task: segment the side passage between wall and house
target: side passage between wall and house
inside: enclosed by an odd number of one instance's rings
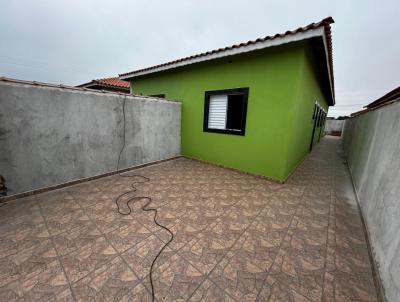
[[[114,93],[103,93],[68,87],[58,87],[54,85],[35,85],[31,82],[0,80],[0,173],[6,181],[9,195],[110,172],[116,170],[118,155],[123,144],[123,104],[125,100],[126,132],[126,146],[121,158],[120,169],[173,157],[180,154],[181,103],[149,97],[130,96]]]
[[[376,260],[386,297],[390,301],[399,301],[400,291],[400,206],[399,198],[400,194],[400,102],[393,103],[371,111],[366,112],[345,121],[343,137],[345,152],[363,216],[365,220],[374,254]]]
[[[325,128],[325,130],[324,128],[326,134],[334,136],[341,136],[342,134],[343,127],[345,122],[345,120],[339,120],[331,119],[327,119],[326,121]]]

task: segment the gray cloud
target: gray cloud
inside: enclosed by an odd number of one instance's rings
[[[399,38],[400,20],[397,15],[400,5],[399,0],[375,1],[294,1],[236,0],[168,1],[154,0],[144,1],[102,0],[72,1],[36,0],[32,1],[12,0],[3,0],[0,12],[0,75],[16,78],[74,85],[96,78],[110,76],[200,52],[295,28],[331,15],[337,21],[333,25],[334,67],[336,86],[337,106],[329,111],[331,115],[349,114],[400,84],[399,66],[400,42]]]

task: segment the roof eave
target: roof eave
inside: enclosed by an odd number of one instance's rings
[[[331,100],[330,105],[333,106],[335,102],[333,79],[333,71],[331,70],[328,40],[326,35],[325,26],[321,25],[320,27],[306,30],[302,32],[298,32],[280,37],[276,37],[262,41],[256,42],[257,43],[232,48],[222,51],[196,56],[193,58],[183,60],[171,63],[167,63],[152,67],[135,71],[128,73],[119,75],[120,80],[131,80],[135,78],[147,75],[174,69],[185,66],[216,59],[250,52],[252,51],[265,49],[270,47],[283,45],[286,44],[306,40],[317,37],[321,37],[323,41],[330,88]]]
[[[365,106],[365,108],[373,108],[379,106],[384,103],[389,102],[395,99],[400,98],[400,87],[398,87],[387,93],[383,96]]]
[[[293,42],[309,39],[314,37],[323,36],[325,35],[323,26],[315,29],[310,29],[306,31],[280,37],[259,42],[252,44],[239,47],[233,48],[219,52],[209,54],[186,60],[166,65],[162,65],[151,68],[135,71],[125,74],[120,74],[119,77],[122,80],[128,80],[132,79],[136,77],[168,70],[184,66],[206,61],[213,60],[219,58],[240,54],[263,49],[274,46],[277,46]]]
[[[335,100],[334,85],[333,72],[332,67],[329,61],[330,59],[327,40],[325,29],[323,27],[321,28],[323,31],[323,35],[322,35],[325,53],[326,63],[327,68],[328,72],[329,81],[330,91],[331,101],[332,101],[330,105],[333,106],[335,105]]]
[[[85,88],[87,87],[85,86],[88,86],[93,85],[94,81],[93,79],[92,81],[77,85],[74,87]]]

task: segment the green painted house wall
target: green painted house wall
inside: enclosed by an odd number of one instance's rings
[[[289,150],[286,167],[286,175],[290,175],[302,161],[309,151],[314,124],[312,117],[314,110],[314,104],[317,102],[328,113],[328,103],[323,93],[322,93],[320,80],[317,76],[317,67],[312,55],[310,47],[305,43],[304,46],[301,50],[302,52],[301,64],[299,72],[297,94],[292,108],[293,112],[291,136],[289,140]],[[317,144],[322,136],[323,126],[321,127],[316,127],[314,132],[313,145]]]
[[[133,78],[131,82],[131,91],[136,94],[151,95],[164,94],[167,99],[182,101],[182,136],[181,143],[183,155],[215,163],[279,180],[284,180],[308,151],[312,128],[311,120],[315,101],[326,104],[320,90],[307,44],[303,41],[253,52],[191,65],[171,70]],[[227,134],[203,132],[204,105],[205,91],[236,88],[249,87],[245,136]]]

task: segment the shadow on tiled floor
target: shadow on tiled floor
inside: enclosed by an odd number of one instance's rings
[[[149,177],[152,181],[138,185],[138,195],[150,195],[159,211],[159,221],[174,230],[175,239],[156,262],[154,273],[154,283],[157,301],[322,301],[376,301],[376,296],[369,258],[361,221],[345,166],[337,152],[340,148],[340,140],[326,137],[302,164],[286,184],[282,185],[237,172],[183,158],[140,169],[138,173]],[[24,300],[67,301],[150,301],[149,270],[154,256],[169,238],[167,232],[152,223],[152,214],[142,212],[138,206],[130,216],[122,216],[117,213],[113,199],[122,192],[130,188],[130,179],[113,176],[11,202],[0,209],[0,301]]]

